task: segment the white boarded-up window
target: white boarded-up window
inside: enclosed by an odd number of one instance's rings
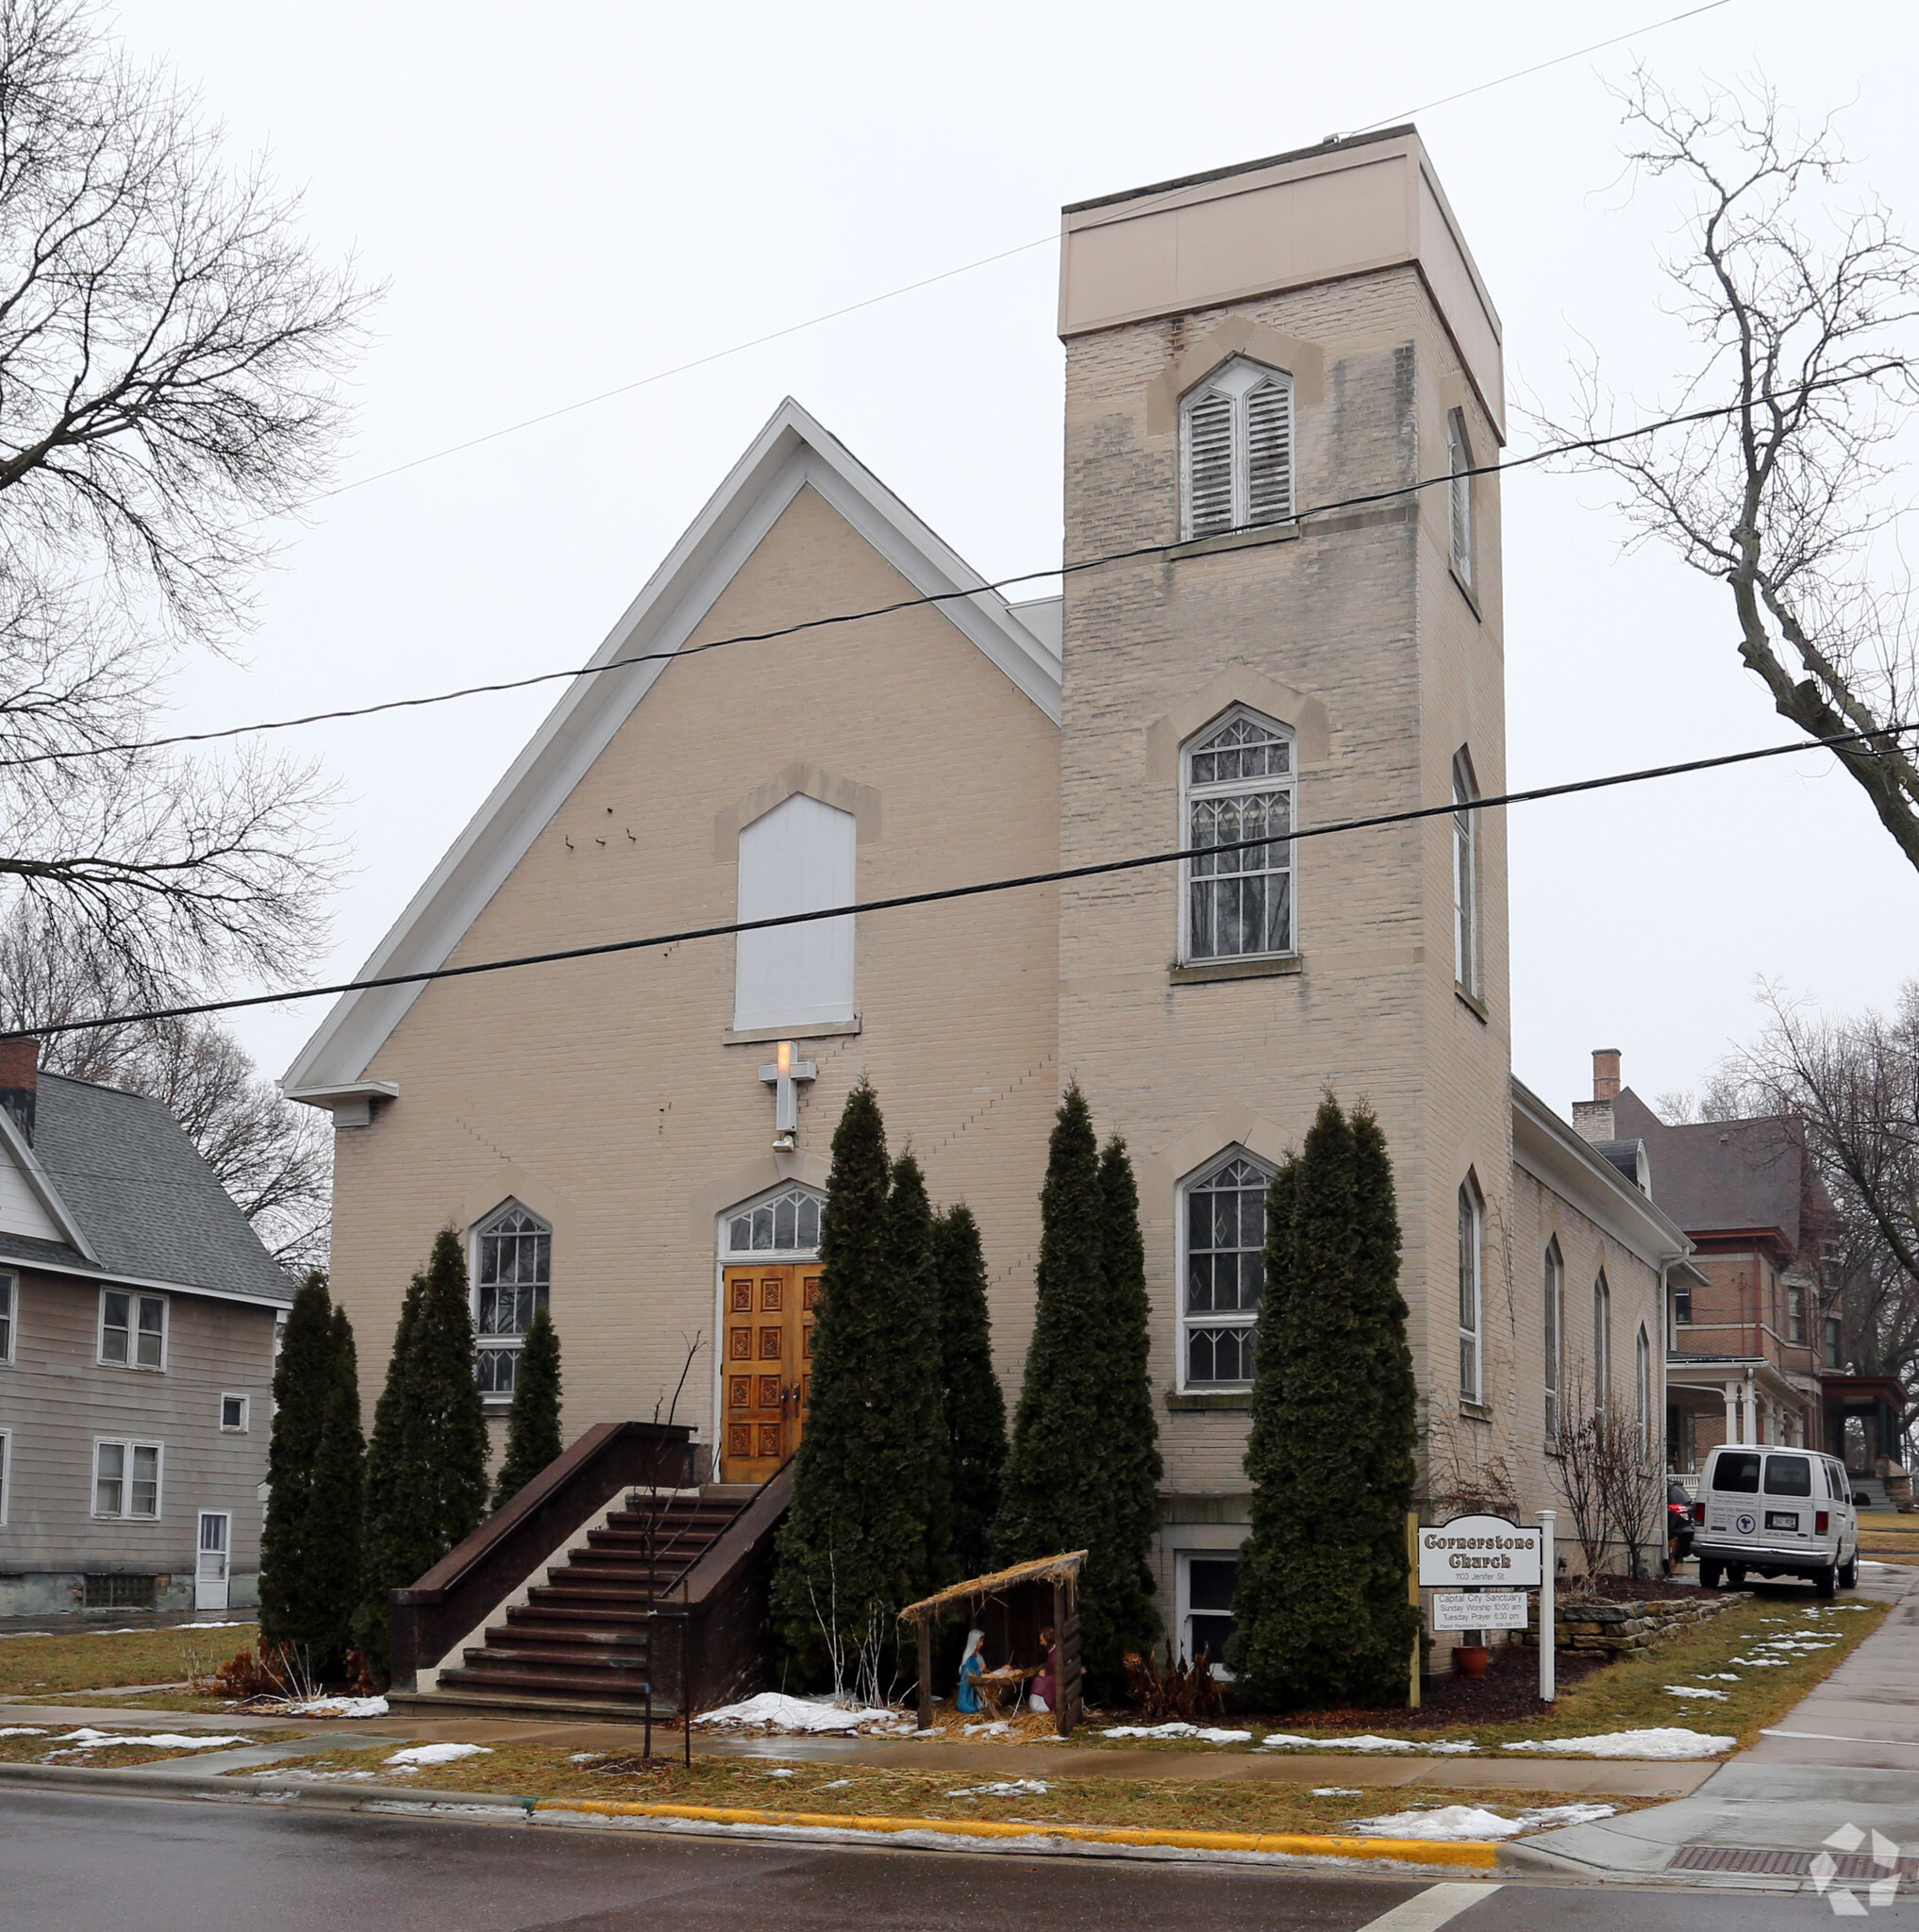
[[[743,923],[853,903],[857,877],[857,825],[854,815],[797,794],[744,827],[739,841],[737,917]],[[854,1018],[855,920],[844,917],[737,935],[735,1028],[742,1030],[828,1024]]]

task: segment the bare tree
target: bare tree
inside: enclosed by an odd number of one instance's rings
[[[1821,1272],[1833,1286],[1824,1313],[1840,1317],[1842,1361],[1855,1372],[1894,1377],[1907,1391],[1904,1425],[1919,1414],[1919,980],[1907,984],[1895,1011],[1827,1019],[1772,987],[1761,995],[1770,1018],[1759,1040],[1729,1059],[1721,1076],[1737,1085],[1752,1113],[1778,1117],[1782,1129],[1802,1138],[1837,1211],[1838,1228]]]
[[[1723,407],[1725,413],[1577,458],[1618,480],[1634,540],[1669,542],[1694,570],[1728,585],[1739,625],[1741,659],[1764,683],[1779,713],[1812,737],[1873,732],[1911,716],[1919,663],[1904,593],[1873,579],[1873,541],[1899,508],[1885,490],[1915,372],[1903,343],[1919,310],[1919,261],[1877,204],[1841,209],[1825,199],[1846,165],[1830,125],[1804,135],[1789,124],[1772,90],[1711,91],[1696,108],[1661,89],[1641,70],[1622,96],[1634,143],[1627,156],[1639,176],[1677,181],[1690,203],[1684,235],[1664,262],[1695,352],[1677,391],[1649,413],[1677,414]],[[1919,868],[1919,766],[1907,741],[1887,732],[1834,750],[1910,862]],[[1601,437],[1620,426],[1595,359],[1581,371],[1573,421],[1541,424],[1563,438]]]
[[[113,747],[142,736],[174,652],[190,641],[225,648],[247,617],[250,582],[274,553],[274,527],[324,482],[342,421],[336,379],[359,339],[368,297],[345,272],[317,266],[296,231],[297,199],[275,191],[258,163],[235,170],[194,101],[164,71],[137,69],[102,35],[101,17],[85,0],[0,0],[0,877],[140,983],[175,972],[286,969],[312,941],[314,895],[328,873],[313,826],[323,796],[309,769],[247,755],[215,765]]]
[[[326,1264],[330,1215],[331,1139],[326,1122],[311,1109],[288,1101],[224,1029],[209,1019],[180,1019],[51,1034],[42,1044],[43,1070],[148,1095],[173,1111],[275,1258],[298,1271]],[[132,990],[112,958],[65,946],[31,907],[18,906],[0,922],[0,1027],[94,1017],[126,1006]]]

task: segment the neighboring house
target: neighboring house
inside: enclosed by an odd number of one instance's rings
[[[344,996],[285,1075],[289,1094],[334,1112],[334,1290],[362,1335],[383,1339],[437,1229],[452,1222],[470,1242],[481,1384],[499,1432],[526,1322],[548,1300],[567,1355],[567,1427],[663,1413],[697,1344],[679,1410],[734,1482],[770,1476],[804,1427],[809,1296],[832,1131],[852,1085],[872,1078],[896,1150],[911,1142],[936,1200],[969,1202],[984,1232],[1000,1374],[1016,1390],[1031,1327],[1039,1192],[1060,1090],[1076,1078],[1102,1131],[1125,1135],[1139,1171],[1165,1472],[1158,1575],[1170,1625],[1220,1615],[1249,1515],[1243,1469],[1268,1181],[1328,1090],[1377,1109],[1393,1158],[1422,1415],[1465,1463],[1505,1459],[1528,1510],[1554,1504],[1545,1424],[1560,1377],[1606,1380],[1656,1425],[1665,1405],[1662,1284],[1688,1244],[1639,1190],[1511,1082],[1504,817],[1460,812],[1347,837],[1293,841],[1294,824],[1463,803],[1505,785],[1499,480],[1504,403],[1499,322],[1415,132],[1400,127],[1067,210],[1060,326],[1066,344],[1066,556],[1125,559],[1069,576],[1064,596],[1010,605],[804,408],[783,403],[601,647],[446,856],[367,966],[395,975],[1252,837],[1253,850],[934,906]]]
[[[276,1325],[292,1290],[176,1120],[154,1099],[36,1071],[36,1041],[0,1040],[0,1615],[237,1608],[256,1601]]]
[[[1767,1442],[1831,1448],[1821,1374],[1827,1339],[1823,1257],[1836,1225],[1835,1212],[1799,1135],[1789,1120],[1774,1117],[1668,1124],[1620,1082],[1620,1054],[1610,1048],[1594,1052],[1594,1098],[1573,1108],[1578,1130],[1623,1171],[1632,1172],[1694,1244],[1697,1277],[1690,1291],[1675,1294],[1668,1340],[1666,1436],[1669,1467],[1683,1474],[1699,1469],[1709,1449],[1723,1442]]]

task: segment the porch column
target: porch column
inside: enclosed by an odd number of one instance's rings
[[[1729,1379],[1723,1385],[1726,1416],[1725,1421],[1725,1440],[1727,1444],[1737,1444],[1744,1440],[1740,1432],[1738,1399],[1738,1384]]]

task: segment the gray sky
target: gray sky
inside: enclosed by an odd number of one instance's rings
[[[244,149],[269,147],[281,178],[307,185],[313,237],[390,284],[342,480],[360,478],[556,407],[1055,232],[1060,203],[1317,142],[1659,18],[1681,2],[1295,6],[1055,4],[730,6],[332,0],[284,9],[225,0],[144,0],[119,22],[135,54],[171,58]],[[1056,252],[1047,244],[334,499],[289,544],[240,666],[196,663],[175,685],[179,714],[197,725],[239,722],[582,662],[782,394],[796,395],[980,570],[997,576],[1059,559],[1061,351],[1053,333]],[[1694,1086],[1728,1043],[1750,1033],[1760,975],[1839,1008],[1889,1001],[1919,958],[1919,885],[1825,755],[1513,812],[1511,818],[1515,1071],[1561,1108],[1587,1091],[1589,1047],[1617,1045],[1640,1091]],[[1919,230],[1919,126],[1906,110],[1919,17],[1889,3],[1807,9],[1783,0],[1735,0],[1715,11],[1417,118],[1502,316],[1513,392],[1559,403],[1582,336],[1649,406],[1670,391],[1683,351],[1656,265],[1678,210],[1662,188],[1622,189],[1615,81],[1639,54],[1670,85],[1764,72],[1808,114],[1841,107],[1856,175]],[[1505,484],[1510,778],[1524,786],[1792,737],[1735,658],[1729,600],[1660,550],[1620,556],[1621,526],[1598,481],[1527,473]],[[356,873],[337,903],[329,979],[355,970],[545,711],[550,691],[288,735],[337,774]],[[269,1071],[279,1072],[325,1008],[309,1003],[241,1018],[237,1030]],[[778,718],[723,720],[726,733],[777,743]]]

